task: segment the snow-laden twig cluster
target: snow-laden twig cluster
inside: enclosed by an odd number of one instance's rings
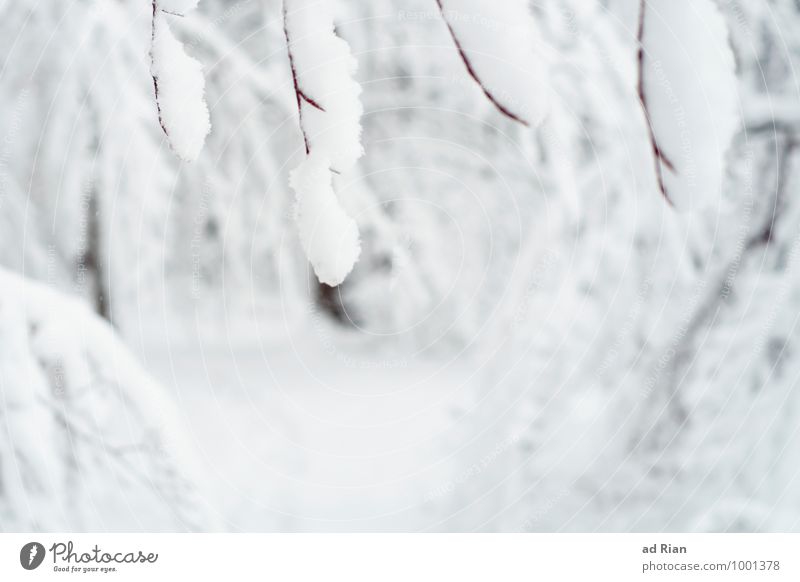
[[[638,92],[648,125],[648,134],[655,160],[656,177],[659,189],[669,203],[679,208],[697,207],[717,199],[720,193],[725,164],[725,156],[737,127],[737,91],[734,58],[728,42],[727,29],[722,16],[712,0],[698,0],[691,2],[668,0],[641,0],[638,30]]]
[[[478,85],[491,104],[503,115],[526,126],[537,126],[544,116],[548,100],[546,72],[541,56],[535,54],[535,23],[531,16],[527,0],[510,0],[489,4],[482,0],[436,0],[456,48],[470,76]]]
[[[201,63],[186,54],[183,46],[174,36],[167,21],[167,15],[182,17],[187,11],[196,8],[197,0],[152,0],[151,70],[160,125],[172,149],[185,161],[194,161],[201,151],[210,128],[209,114],[204,98],[204,80]]]
[[[341,173],[350,170],[364,151],[360,141],[362,105],[359,98],[361,86],[352,78],[357,65],[346,42],[335,34],[332,13],[328,3],[315,0],[284,0],[284,29],[301,130],[305,142],[306,158],[292,173],[290,182],[297,198],[297,220],[302,246],[320,281],[331,286],[339,285],[352,269],[360,253],[360,244],[356,223],[341,206],[332,185],[332,172]]]

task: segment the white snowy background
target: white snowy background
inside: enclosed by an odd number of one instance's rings
[[[800,109],[800,5],[794,0],[645,0],[626,0],[199,0],[0,0],[0,531],[800,531]]]

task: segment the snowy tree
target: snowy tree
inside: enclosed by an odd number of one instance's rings
[[[4,531],[124,530],[197,530],[215,527],[215,521],[196,488],[200,482],[195,463],[181,428],[183,421],[161,388],[142,370],[116,338],[107,323],[98,320],[83,304],[2,270],[0,290],[0,389],[3,405],[0,417],[4,438],[0,444],[0,474],[3,486],[0,496],[0,528]]]

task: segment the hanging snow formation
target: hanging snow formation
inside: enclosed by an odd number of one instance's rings
[[[315,0],[285,0],[284,5],[284,29],[300,124],[306,151],[306,159],[292,174],[290,182],[297,198],[297,218],[301,241],[307,257],[320,281],[332,286],[340,284],[352,269],[360,253],[360,245],[356,224],[341,207],[332,185],[331,172],[342,173],[351,169],[363,153],[360,137],[362,107],[359,97],[362,87],[352,78],[357,66],[347,43],[335,34],[332,12],[328,3]]]
[[[297,223],[302,246],[320,281],[331,286],[338,285],[352,268],[358,258],[360,247],[358,229],[354,220],[346,214],[339,204],[333,187],[329,159],[313,151],[305,159],[290,175],[290,184],[297,196]]]

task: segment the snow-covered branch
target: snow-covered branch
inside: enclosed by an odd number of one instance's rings
[[[644,80],[645,54],[643,41],[644,35],[645,18],[647,10],[646,0],[640,0],[639,16],[637,34],[638,47],[637,66],[638,77],[637,90],[639,99],[645,115],[648,136],[655,161],[655,169],[657,184],[666,201],[672,205],[672,201],[668,195],[664,181],[662,166],[666,166],[669,170],[674,171],[674,167],[671,161],[666,156],[660,146],[653,129]]]
[[[346,42],[335,34],[333,16],[329,0],[284,0],[284,33],[286,37],[287,49],[302,131],[306,141],[307,149],[329,158],[332,168],[339,172],[348,171],[363,154],[363,148],[360,141],[361,131],[360,120],[363,110],[360,100],[361,87],[353,78],[357,65]]]
[[[361,87],[353,78],[356,63],[346,42],[335,34],[332,13],[328,3],[315,0],[285,0],[283,6],[284,28],[289,62],[298,111],[300,129],[304,140],[306,160],[292,172],[290,183],[296,194],[298,227],[303,248],[320,281],[331,286],[341,283],[353,267],[360,253],[360,244],[356,223],[341,207],[333,188],[331,172],[341,173],[351,169],[364,150],[360,142],[362,105],[359,98]]]
[[[737,127],[737,90],[734,59],[728,41],[726,24],[712,0],[698,0],[694,2],[676,2],[672,0],[640,0],[638,30],[638,95],[646,120],[648,136],[654,159],[657,184],[665,199],[672,205],[682,208],[702,205],[719,197],[725,166],[725,156]]]
[[[470,77],[474,80],[490,103],[503,115],[525,126],[539,125],[544,115],[547,101],[547,83],[546,72],[539,55],[534,54],[534,22],[530,15],[527,0],[507,0],[490,5],[481,0],[435,0],[459,55]]]
[[[792,134],[800,134],[800,108],[795,100],[791,98],[785,98],[775,95],[769,95],[764,97],[752,97],[743,105],[745,124],[745,131],[749,134],[763,132],[780,132]]]
[[[204,81],[201,63],[187,55],[182,45],[174,36],[166,20],[166,15],[183,16],[187,11],[196,7],[197,0],[152,0],[151,48],[150,53],[152,76],[159,123],[173,150],[185,161],[194,161],[200,153],[210,128],[209,114],[204,98]]]
[[[325,112],[325,109],[312,98],[308,96],[300,86],[296,67],[288,28],[287,7],[285,1],[283,6],[284,24],[284,34],[287,46],[287,51],[291,74],[298,112],[300,129],[303,136],[306,154],[310,154],[309,140],[304,127],[303,120],[303,103],[305,102],[320,111]]]

